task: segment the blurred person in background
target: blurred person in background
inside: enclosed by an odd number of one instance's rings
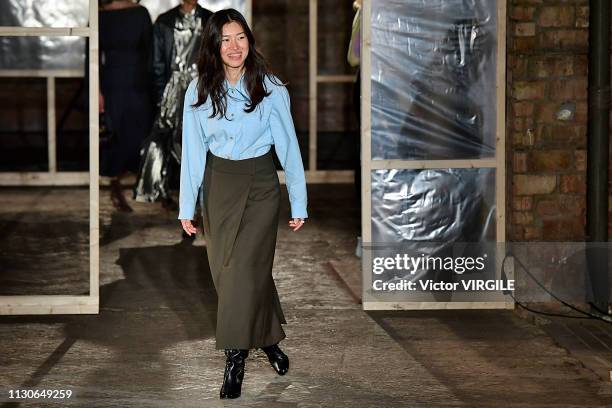
[[[140,168],[134,192],[135,201],[150,202],[161,201],[163,208],[174,212],[178,207],[170,194],[171,182],[181,160],[182,112],[185,91],[190,81],[197,76],[197,68],[196,64],[201,41],[202,30],[208,18],[212,13],[199,5],[197,0],[183,0],[181,4],[160,15],[155,22],[153,30],[153,89],[157,110],[151,133],[141,148]]]
[[[128,172],[138,171],[140,145],[150,132],[153,114],[153,107],[150,86],[150,60],[152,40],[152,23],[148,11],[136,2],[125,0],[99,0],[99,11],[100,85],[99,107],[107,125],[112,133],[112,137],[100,145],[100,175],[111,177],[110,187],[111,201],[118,211],[131,212],[132,210],[122,193],[120,179]]]

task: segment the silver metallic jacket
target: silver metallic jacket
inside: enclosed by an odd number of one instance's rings
[[[184,95],[190,81],[197,76],[197,61],[203,27],[211,12],[199,6],[188,14],[183,14],[179,5],[158,17],[154,25],[153,42],[153,84],[159,110],[154,122],[152,132],[141,148],[141,163],[133,197],[138,201],[154,202],[159,198],[169,198],[169,189],[173,171],[180,162],[181,152],[182,114]]]

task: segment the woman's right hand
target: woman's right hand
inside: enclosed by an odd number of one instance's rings
[[[197,229],[193,226],[192,221],[193,220],[181,220],[180,219],[183,230],[190,236],[197,233]]]

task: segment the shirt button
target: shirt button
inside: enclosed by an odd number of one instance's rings
[[[232,136],[230,136],[229,139],[232,140],[235,138]]]

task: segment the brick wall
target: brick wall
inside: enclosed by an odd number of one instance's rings
[[[508,0],[508,97],[507,138],[509,185],[508,218],[508,240],[583,240],[585,235],[587,115],[588,23],[588,0]]]

